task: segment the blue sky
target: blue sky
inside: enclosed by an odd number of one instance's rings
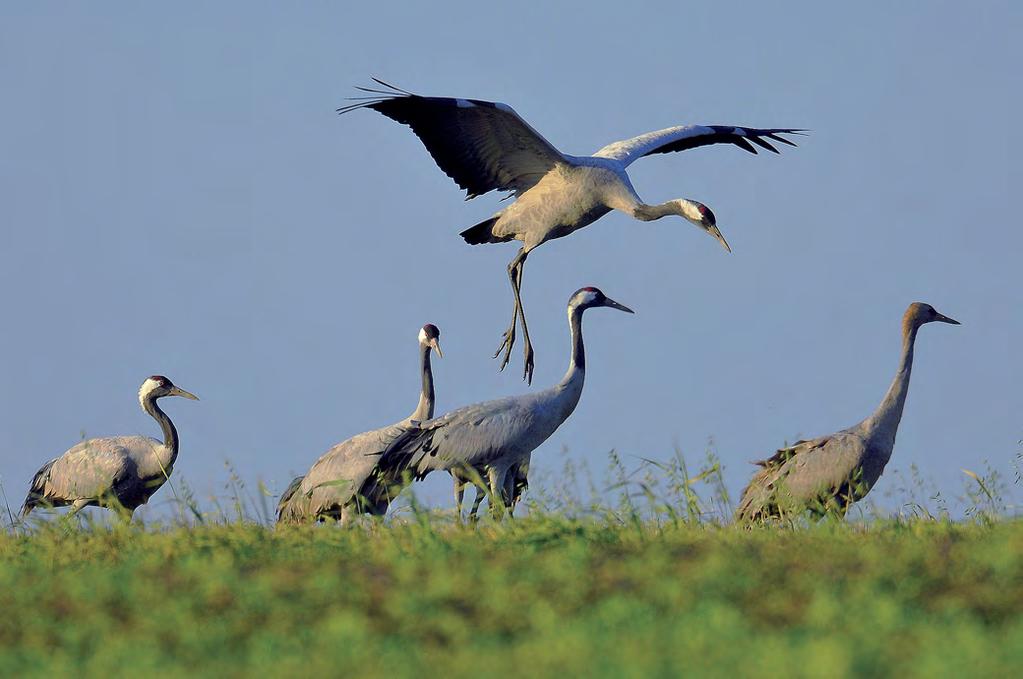
[[[779,156],[715,147],[643,159],[629,171],[640,195],[650,203],[685,196],[711,205],[734,254],[679,219],[642,224],[617,213],[531,254],[523,291],[538,359],[533,389],[559,380],[569,356],[564,306],[574,289],[591,283],[638,312],[633,316],[597,311],[587,316],[588,384],[576,413],[533,458],[541,468],[560,468],[565,455],[602,467],[612,447],[628,460],[669,457],[674,445],[698,457],[712,438],[731,491],[738,492],[753,469],[746,463],[797,437],[825,434],[863,419],[880,400],[896,368],[901,313],[912,300],[925,300],[964,325],[924,327],[919,338],[912,386],[890,469],[916,466],[948,495],[963,488],[962,470],[991,465],[1009,476],[1022,437],[1023,244],[1018,215],[1022,48],[1023,10],[1010,2],[826,3],[619,3],[392,5],[307,3],[298,8],[248,2],[181,5],[6,3],[0,11],[0,217],[0,282],[5,310],[0,344],[0,479],[11,503],[19,503],[33,471],[81,437],[159,431],[138,408],[135,393],[147,374],[163,373],[204,400],[166,403],[181,433],[182,451],[175,471],[203,495],[223,493],[228,458],[245,478],[279,489],[333,443],[408,415],[418,398],[416,332],[428,320],[441,327],[445,358],[436,364],[439,411],[525,390],[517,368],[501,374],[491,357],[511,311],[506,269],[515,245],[469,247],[456,234],[499,208],[496,195],[465,202],[408,129],[367,110],[340,117],[333,110],[374,74],[418,93],[505,101],[565,153],[589,154],[608,142],[681,123],[810,128],[813,134]],[[449,502],[448,480],[431,477],[419,491],[430,501]],[[883,478],[874,493],[880,502],[894,480]]]

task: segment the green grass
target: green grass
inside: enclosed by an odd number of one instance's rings
[[[427,667],[433,676],[677,676],[681,674],[768,676],[1011,676],[1023,666],[1023,524],[1019,521],[826,523],[794,529],[762,528],[751,531],[676,520],[579,518],[538,511],[527,519],[463,528],[433,514],[345,529],[314,527],[276,531],[250,522],[148,530],[137,526],[81,529],[54,521],[28,535],[0,534],[0,676],[150,673],[184,676],[197,670],[225,676],[422,676]]]

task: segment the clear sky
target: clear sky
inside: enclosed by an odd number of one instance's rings
[[[286,3],[3,3],[0,13],[0,287],[4,308],[0,347],[0,477],[11,504],[20,503],[33,471],[85,435],[160,432],[137,405],[136,390],[147,375],[161,372],[203,400],[165,402],[183,440],[176,472],[204,496],[224,492],[228,458],[245,479],[280,489],[333,443],[408,415],[418,391],[416,334],[427,320],[441,327],[445,359],[437,361],[438,411],[523,391],[518,346],[514,368],[500,374],[491,358],[510,315],[511,296],[505,271],[516,245],[467,246],[456,234],[502,206],[494,194],[467,203],[409,130],[369,110],[338,117],[333,110],[374,74],[416,92],[508,102],[562,151],[585,155],[614,140],[681,123],[811,128],[813,134],[779,156],[720,146],[642,159],[630,169],[634,185],[648,203],[686,196],[711,205],[734,254],[680,219],[641,223],[617,213],[531,254],[523,295],[537,354],[534,390],[561,378],[569,351],[564,305],[575,288],[592,284],[637,311],[635,317],[600,309],[586,315],[587,385],[576,413],[533,457],[540,469],[561,467],[564,454],[602,468],[612,447],[629,460],[669,457],[674,445],[699,458],[712,438],[731,491],[738,492],[753,470],[747,463],[798,437],[829,433],[863,419],[879,402],[897,366],[900,315],[914,299],[929,302],[963,326],[930,325],[919,336],[912,386],[890,469],[916,466],[948,495],[963,488],[962,468],[982,470],[984,459],[1010,477],[1022,434],[1023,240],[1018,216],[1023,8],[1014,2],[818,3],[714,3],[699,3]],[[449,481],[436,475],[419,490],[432,502],[449,502]],[[879,500],[895,481],[884,477],[875,491]]]

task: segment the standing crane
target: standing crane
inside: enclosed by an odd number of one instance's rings
[[[803,441],[779,450],[770,458],[754,463],[761,467],[744,491],[736,515],[736,521],[748,523],[810,511],[818,515],[837,510],[843,514],[851,504],[863,498],[878,480],[891,456],[908,391],[917,332],[922,325],[932,322],[955,324],[959,322],[941,314],[928,304],[916,302],[909,306],[902,320],[903,347],[898,370],[886,394],[874,413],[856,425],[827,436]]]
[[[421,390],[417,407],[410,416],[395,424],[357,435],[334,446],[316,461],[306,475],[295,478],[281,496],[277,508],[277,523],[298,523],[332,518],[347,524],[353,514],[365,513],[383,515],[393,497],[392,488],[400,482],[400,478],[384,477],[377,468],[380,455],[408,426],[433,418],[435,399],[434,382],[431,360],[431,351],[435,350],[439,356],[443,356],[439,342],[440,331],[434,324],[425,324],[419,332],[418,341],[420,358]]]
[[[538,392],[466,406],[412,428],[396,439],[381,458],[380,467],[395,475],[410,470],[415,478],[424,478],[430,471],[458,469],[486,470],[492,509],[496,510],[498,503],[508,508],[516,496],[517,475],[528,466],[531,453],[552,435],[573,412],[581,396],[585,374],[585,356],[582,332],[582,315],[588,308],[607,307],[630,313],[632,310],[605,296],[598,288],[584,287],[573,294],[568,303],[568,317],[572,343],[571,358],[567,372],[557,385]]]
[[[179,452],[179,441],[177,431],[170,419],[158,405],[157,399],[174,395],[197,401],[196,396],[174,385],[166,376],[154,375],[145,380],[139,390],[139,401],[143,410],[155,419],[162,429],[164,438],[163,442],[146,436],[127,436],[100,438],[83,441],[41,467],[35,475],[20,514],[24,518],[36,507],[71,506],[71,515],[90,505],[113,509],[130,520],[135,510],[146,502],[169,478]]]
[[[384,89],[356,88],[370,94],[338,110],[339,114],[366,107],[413,129],[441,170],[467,192],[467,200],[494,190],[513,192],[515,202],[460,234],[469,245],[521,241],[522,246],[507,268],[515,301],[512,320],[494,357],[504,354],[500,368],[507,366],[516,335],[517,318],[521,320],[524,343],[524,380],[532,382],[533,352],[521,299],[523,268],[528,254],[546,241],[568,235],[588,225],[614,209],[646,222],[669,216],[681,216],[718,240],[726,250],[731,251],[717,226],[713,211],[698,201],[682,198],[655,205],[643,203],[631,183],[625,168],[641,157],[727,142],[756,155],[758,147],[778,154],[772,141],[792,146],[796,144],[779,135],[798,134],[804,130],[781,128],[764,129],[714,125],[689,125],[672,127],[609,144],[590,156],[573,156],[560,152],[506,104],[459,98],[424,97],[410,93],[373,78]]]

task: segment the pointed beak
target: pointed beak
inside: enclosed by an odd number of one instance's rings
[[[936,316],[933,321],[957,325],[960,325],[960,322],[944,315],[936,312]]]
[[[603,305],[604,306],[619,310],[631,314],[635,313],[634,311],[627,307],[609,298],[605,298]]]
[[[731,253],[731,249],[729,245],[724,237],[716,225],[708,225],[707,228],[708,233],[717,239],[726,250],[727,252]]]
[[[197,401],[200,399],[197,396],[176,386],[173,386],[168,395],[171,396],[178,396]]]
[[[437,354],[441,358],[443,358],[443,354],[440,346],[438,338],[434,338],[430,340],[429,345]]]

